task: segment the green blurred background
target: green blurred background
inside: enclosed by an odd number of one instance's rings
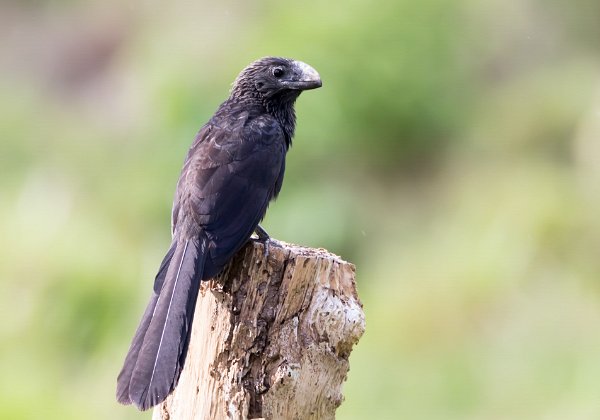
[[[154,274],[170,240],[169,217],[174,186],[186,151],[195,134],[227,94],[231,82],[244,65],[263,55],[283,55],[307,61],[321,72],[324,88],[302,95],[297,106],[299,124],[281,197],[271,208],[263,225],[278,239],[331,250],[356,264],[359,291],[367,318],[367,331],[353,353],[340,419],[599,419],[600,411],[600,4],[597,0],[424,0],[317,2],[243,1],[19,1],[0,3],[0,237],[0,417],[6,419],[149,419],[151,415],[118,405],[114,399],[115,378],[150,291]]]

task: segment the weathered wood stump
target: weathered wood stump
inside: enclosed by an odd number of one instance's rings
[[[270,242],[266,257],[264,244],[251,241],[215,280],[204,283],[199,294],[186,362],[176,389],[165,402],[155,408],[152,420],[223,419],[265,418],[270,419],[331,419],[343,399],[341,388],[349,369],[348,355],[365,330],[365,319],[355,286],[353,265],[322,249],[311,249],[279,242]]]

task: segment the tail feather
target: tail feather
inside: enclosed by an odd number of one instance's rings
[[[135,334],[128,352],[122,369],[117,378],[117,401],[123,404],[131,404],[132,402],[129,392],[129,387],[131,379],[146,332],[150,324],[158,299],[158,294],[153,294],[149,303],[144,313],[141,321]]]
[[[134,336],[126,357],[123,367],[117,379],[117,401],[123,404],[132,404],[129,394],[129,386],[134,368],[147,331],[153,316],[160,292],[166,276],[169,265],[176,247],[176,243],[174,242],[164,258],[155,279],[154,291],[144,313]]]
[[[204,243],[197,238],[174,242],[169,263],[165,258],[155,282],[155,293],[150,302],[143,317],[118,380],[117,395],[118,400],[125,403],[134,403],[140,410],[145,410],[163,401],[176,385],[183,363],[192,323],[194,309],[204,264]]]

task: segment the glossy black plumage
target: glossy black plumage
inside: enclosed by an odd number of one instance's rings
[[[243,70],[234,83],[230,96],[219,108],[207,124],[202,127],[188,153],[177,185],[172,214],[172,244],[156,276],[153,294],[134,337],[118,379],[117,400],[125,404],[134,404],[143,411],[163,401],[174,388],[184,363],[199,283],[216,275],[249,238],[264,216],[269,203],[278,194],[282,184],[285,167],[285,155],[291,143],[295,127],[294,103],[301,91],[322,86],[318,73],[306,64],[289,59],[267,57],[253,63]]]

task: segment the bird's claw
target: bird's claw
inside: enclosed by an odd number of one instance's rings
[[[257,234],[258,241],[263,243],[264,247],[265,258],[268,258],[269,254],[269,248],[270,242],[274,241],[266,231],[259,224],[255,230],[256,236]]]

